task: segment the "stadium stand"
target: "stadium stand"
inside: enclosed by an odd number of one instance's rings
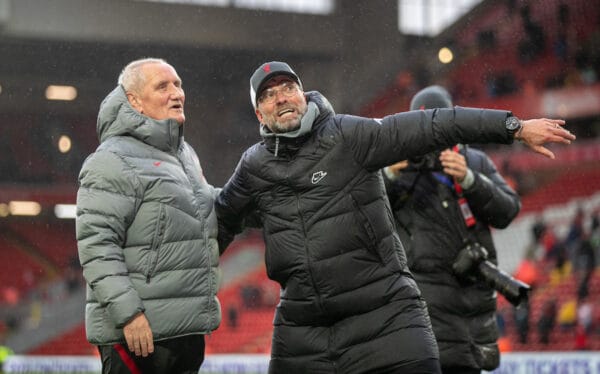
[[[266,353],[270,351],[270,336],[272,332],[272,327],[274,308],[278,301],[279,286],[267,278],[263,265],[238,281],[221,290],[218,295],[222,304],[223,314],[223,322],[217,331],[207,338],[207,352],[220,353],[242,352],[247,353]],[[235,308],[235,321],[232,321],[231,308]]]
[[[485,1],[480,11],[460,20],[440,37],[451,41],[456,51],[454,63],[430,76],[431,83],[447,84],[460,105],[494,108],[512,108],[520,116],[535,116],[550,112],[566,116],[568,122],[579,122],[584,132],[573,146],[552,148],[558,159],[549,161],[515,145],[509,150],[490,151],[498,167],[511,158],[514,171],[535,180],[524,188],[522,213],[528,219],[510,226],[505,237],[513,236],[508,246],[518,250],[500,255],[521,258],[531,215],[544,216],[559,242],[565,240],[573,214],[572,206],[579,203],[586,208],[585,230],[591,229],[600,190],[600,144],[598,140],[598,125],[600,84],[582,80],[583,66],[576,55],[598,37],[600,12],[597,2],[584,0],[519,0],[515,1]],[[69,282],[76,248],[73,220],[61,221],[43,215],[32,219],[0,218],[0,315],[10,330],[9,342],[21,353],[36,355],[97,355],[95,348],[86,341],[83,320],[83,290],[44,298],[53,286],[61,293],[65,289],[53,282]],[[504,317],[505,339],[510,350],[520,352],[600,350],[600,238],[595,236],[596,267],[588,281],[588,293],[585,299],[578,299],[581,275],[572,256],[558,267],[555,261],[539,255],[534,262],[539,277],[530,297],[526,341],[521,341],[520,328],[515,322],[516,310],[502,297],[498,297],[498,308]],[[222,256],[223,282],[219,295],[222,304],[223,320],[220,328],[206,339],[207,354],[230,353],[269,353],[274,309],[278,299],[278,286],[267,278],[263,264],[264,244],[258,232],[251,232],[234,242]],[[14,155],[11,168],[0,179],[4,184],[0,192],[23,199],[38,199],[48,206],[61,202],[75,203],[75,177],[85,153],[95,148],[97,141],[93,131],[81,131],[72,124],[70,128],[57,120],[52,126],[68,130],[80,148],[69,165],[56,167],[58,158],[49,160],[46,140],[55,136],[48,128],[40,132],[33,118],[15,115],[6,121],[13,123],[4,158]],[[407,67],[393,75],[388,87],[359,111],[361,115],[376,117],[407,109],[417,83],[415,67]],[[203,135],[195,146],[200,149],[200,157],[206,170],[215,169],[221,159],[237,160],[240,152],[223,148],[223,152],[214,152],[223,145],[214,135],[221,131],[226,139],[240,137],[225,127],[205,130],[191,128],[187,134]],[[518,52],[523,30],[518,7],[529,3],[531,20],[544,24],[544,48],[532,61],[521,61]],[[545,344],[538,328],[538,322],[549,302],[555,300],[556,316]],[[559,46],[561,31],[557,10],[563,3],[569,6],[567,46]],[[587,299],[591,301],[591,328],[583,334],[576,316]],[[573,326],[560,327],[558,313],[573,305],[576,321]],[[209,113],[198,122],[216,123],[232,113]],[[190,97],[200,97],[207,107],[215,104],[205,93],[193,92]],[[560,111],[562,101],[570,101],[570,111]],[[11,185],[13,174],[27,186]],[[85,128],[92,129],[94,119],[84,118]],[[254,121],[243,113],[235,122]],[[247,93],[243,90],[240,102],[247,104]],[[561,55],[558,47],[566,47],[567,55]],[[70,120],[75,124],[79,120],[72,115]],[[238,89],[233,84],[225,90]],[[216,101],[221,111],[221,98]]]
[[[41,345],[28,351],[28,354],[35,355],[97,355],[98,353],[97,348],[88,342],[85,335],[85,325],[81,323],[76,326],[54,338],[47,340]]]
[[[594,302],[593,330],[589,332],[585,348],[576,347],[577,326],[566,328],[561,327],[557,318],[551,330],[548,343],[542,343],[536,325],[539,320],[544,303],[548,300],[553,299],[557,302],[557,310],[566,303],[575,300],[577,289],[575,274],[569,274],[556,284],[547,283],[532,292],[529,303],[529,331],[525,342],[520,342],[518,329],[514,322],[514,311],[509,303],[502,297],[498,297],[498,310],[510,310],[506,315],[506,333],[513,351],[562,351],[587,350],[596,351],[600,350],[600,294],[600,270],[596,269],[590,281],[590,293],[588,298]],[[541,267],[540,272],[545,270]]]
[[[12,231],[14,235],[29,243],[33,247],[35,248],[58,269],[65,271],[72,262],[77,259],[77,248],[74,240],[75,234],[75,229],[73,221],[61,221],[47,222],[36,220],[27,220],[19,223],[14,223],[8,224],[8,229]]]
[[[9,304],[16,304],[43,279],[52,272],[49,267],[45,266],[36,256],[21,246],[19,242],[5,233],[4,235],[0,236],[0,257],[3,259],[0,262],[0,284],[2,288],[2,302]]]
[[[568,21],[562,25],[558,20],[558,7],[565,3],[558,0],[543,1],[542,0],[504,2],[490,1],[484,3],[483,10],[474,18],[469,17],[458,21],[451,29],[440,38],[451,41],[452,48],[456,51],[453,63],[435,75],[435,81],[421,84],[439,83],[448,87],[458,105],[477,107],[511,109],[518,115],[525,117],[538,116],[541,110],[535,104],[546,90],[594,83],[577,78],[590,65],[581,61],[589,61],[589,50],[594,44],[593,38],[597,38],[599,9],[593,2],[578,0],[568,3]],[[362,108],[361,115],[376,117],[408,109],[411,97],[416,92],[415,71],[405,70],[398,72],[397,77],[382,93]],[[529,8],[532,22],[543,25],[543,41],[540,46],[540,53],[527,62],[520,61],[519,45],[526,34],[520,12],[526,4]],[[557,50],[559,43],[570,43],[563,47],[568,55],[563,58]],[[567,37],[562,40],[561,27],[566,29]],[[485,35],[493,35],[485,40]]]
[[[530,193],[522,199],[522,212],[538,211],[542,211],[546,206],[564,203],[573,198],[590,196],[597,191],[600,184],[600,164],[595,162],[572,167],[559,173],[546,183]]]
[[[221,266],[223,270],[223,284],[218,296],[221,302],[223,314],[223,321],[220,328],[206,339],[207,347],[206,351],[212,353],[230,353],[234,352],[257,353],[266,353],[270,348],[270,339],[274,309],[274,305],[278,302],[278,285],[267,278],[263,263],[264,245],[258,233],[249,230],[246,234],[235,240],[221,258]],[[95,352],[95,348],[88,343],[85,337],[85,329],[82,319],[68,327],[63,331],[58,331],[46,340],[37,345],[29,347],[28,354],[43,355],[88,355]],[[237,327],[232,326],[228,312],[230,306],[235,306],[237,314]],[[245,293],[246,290],[254,290],[257,292]],[[244,295],[249,295],[248,299],[244,300]],[[56,241],[57,246],[62,242]]]

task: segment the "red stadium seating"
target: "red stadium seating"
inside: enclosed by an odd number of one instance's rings
[[[50,261],[59,269],[64,269],[68,267],[71,262],[77,260],[77,248],[75,234],[75,226],[73,220],[63,221],[53,221],[51,224],[43,220],[30,220],[21,222],[9,224],[9,228],[13,233],[17,235],[37,249],[41,255],[45,257]]]
[[[21,248],[6,235],[1,235],[0,238],[0,268],[0,286],[3,291],[0,295],[0,302],[6,302],[10,304],[17,301],[37,285],[39,281],[46,279],[52,274],[51,268],[49,269],[34,255],[25,251]],[[13,296],[17,296],[17,300],[12,299]],[[14,295],[10,290],[17,291]],[[4,294],[6,290],[9,294]],[[2,299],[8,298],[7,301]]]
[[[518,115],[526,117],[540,116],[535,105],[524,105],[521,111],[516,108],[515,102],[531,102],[539,98],[531,98],[531,90],[534,96],[540,96],[544,91],[549,81],[576,69],[574,61],[575,48],[569,48],[569,58],[565,63],[561,62],[553,50],[553,43],[557,40],[558,28],[557,12],[559,4],[566,2],[558,0],[528,0],[532,20],[543,25],[545,40],[545,48],[542,54],[529,63],[519,61],[518,46],[524,33],[520,11],[521,2],[512,10],[507,7],[507,2],[489,2],[474,16],[465,17],[439,38],[453,41],[456,59],[444,71],[436,72],[435,80],[444,83],[452,93],[457,105],[477,107],[511,109]],[[360,112],[361,116],[380,117],[388,114],[408,110],[411,97],[415,91],[398,79],[391,82],[387,88],[371,102],[366,104]],[[600,9],[595,3],[584,0],[569,1],[569,41],[572,45],[581,44],[588,39],[597,26]],[[492,74],[499,74],[508,71],[514,78],[516,92],[507,96],[491,97],[488,91],[488,82]],[[479,48],[477,37],[480,32],[493,30],[496,45]],[[413,75],[409,71],[400,71],[399,76],[404,74]],[[507,98],[511,98],[510,105],[504,105]],[[532,114],[530,107],[536,108]]]
[[[270,351],[270,337],[273,329],[272,324],[275,306],[278,301],[279,286],[267,278],[263,265],[232,285],[220,291],[218,296],[221,302],[224,316],[220,327],[207,340],[207,353],[229,353],[233,352],[254,353],[264,353]],[[241,297],[242,286],[255,285],[262,290],[263,301],[253,308],[246,308]],[[238,320],[237,327],[230,326],[227,314],[228,307],[236,305],[238,312]],[[264,296],[270,296],[266,302]]]
[[[529,301],[529,330],[527,343],[520,343],[515,324],[512,318],[512,313],[505,315],[508,337],[513,351],[572,351],[577,350],[575,342],[577,329],[574,327],[570,329],[561,329],[556,323],[550,334],[548,344],[541,343],[536,325],[541,313],[543,303],[552,298],[557,301],[557,308],[567,301],[575,298],[577,293],[577,282],[574,274],[570,274],[556,286],[551,283],[544,283],[538,288],[532,291]],[[600,351],[600,267],[594,273],[589,283],[589,299],[594,303],[594,325],[587,337],[587,349]],[[498,297],[498,310],[513,309],[503,297]]]
[[[546,206],[565,203],[574,198],[590,196],[597,192],[600,186],[600,164],[597,162],[577,167],[572,167],[557,175],[553,179],[526,196],[522,198],[522,212],[542,211]]]
[[[90,344],[87,340],[85,334],[85,327],[83,323],[56,337],[47,341],[43,344],[29,351],[28,354],[35,355],[97,355],[98,353],[96,347]]]

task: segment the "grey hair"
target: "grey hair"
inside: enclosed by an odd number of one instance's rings
[[[156,58],[143,58],[131,62],[124,67],[118,78],[118,84],[122,85],[126,91],[133,91],[138,92],[141,88],[144,82],[145,77],[143,76],[141,68],[147,64],[160,64],[158,63],[168,64],[164,59]]]

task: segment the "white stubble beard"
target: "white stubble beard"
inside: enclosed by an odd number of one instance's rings
[[[306,114],[307,106],[305,106],[301,112],[299,111],[299,116],[295,119],[291,119],[289,126],[287,126],[275,120],[272,124],[267,124],[270,130],[275,133],[282,133],[291,132],[297,130],[300,126],[302,117]]]

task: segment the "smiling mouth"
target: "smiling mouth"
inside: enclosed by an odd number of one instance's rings
[[[277,113],[278,116],[280,117],[286,115],[284,114],[289,114],[294,113],[294,110],[290,108],[288,108],[283,110],[282,110]]]

